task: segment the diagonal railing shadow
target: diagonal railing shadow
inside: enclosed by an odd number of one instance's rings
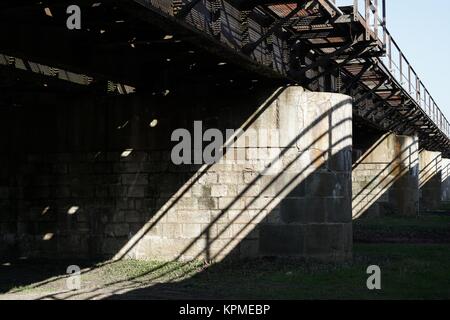
[[[409,174],[413,169],[419,165],[419,160],[417,152],[417,143],[413,142],[396,152],[395,157],[388,162],[384,161],[380,158],[380,161],[375,161],[370,160],[378,150],[381,145],[386,142],[391,134],[385,134],[359,159],[353,167],[354,179],[358,178],[365,172],[369,173],[369,179],[364,181],[364,186],[353,187],[354,194],[352,204],[353,216],[355,220],[361,217],[378,201],[385,195],[404,177]],[[363,184],[359,180],[355,183]]]
[[[345,136],[337,141],[333,141],[332,133],[328,130],[320,134],[311,141],[309,145],[305,146],[302,150],[307,150],[323,138],[330,138],[329,150],[319,153],[310,163],[318,162],[323,164],[325,157],[330,155],[334,147],[341,148],[344,146],[349,147],[351,144],[351,136]],[[245,224],[236,235],[244,235],[237,240],[230,239],[225,243],[221,243],[221,250],[215,250],[217,254],[208,254],[212,260],[218,256],[223,250],[229,251],[228,247],[240,242],[240,239],[245,238],[244,234],[248,234],[251,230],[247,230],[247,226],[252,228],[252,223],[259,220],[261,214],[271,208],[275,207],[278,203],[273,204],[274,199],[266,203],[253,218]],[[254,198],[237,214],[235,218],[230,221],[228,226],[219,232],[215,237],[207,236],[206,249],[213,245],[215,241],[218,241],[220,236],[230,228],[233,224],[258,198]],[[273,199],[285,196],[299,183],[298,178],[305,174],[309,168],[304,168],[303,170],[295,174],[285,185],[282,189],[278,191]],[[319,117],[299,134],[293,140],[288,146],[294,146],[297,140],[309,132],[323,120],[328,118],[331,124],[333,121],[330,114],[324,114]],[[211,226],[215,223],[232,207],[234,203],[248,191],[262,176],[258,175],[236,198],[234,202],[230,203],[210,224]],[[203,230],[202,234],[191,242],[174,260],[178,260],[186,252],[199,240],[210,232],[210,226]],[[347,125],[352,120],[350,119],[344,119],[337,123],[335,123],[331,132],[335,129],[343,125]],[[281,178],[282,172],[273,178],[261,193],[269,189],[277,179]],[[139,239],[144,234],[150,231],[150,226],[154,227],[154,222],[150,225],[147,225],[135,240]],[[299,158],[299,155],[286,165],[285,169],[291,168]],[[126,246],[126,250],[120,252],[121,258],[125,256],[132,246]],[[335,112],[346,103],[335,106],[331,112]],[[288,148],[284,148],[280,154],[280,158],[287,152]],[[156,278],[148,280],[151,281],[157,280],[161,275]],[[168,266],[163,264],[159,269]],[[119,284],[117,283],[110,283],[111,286]],[[169,270],[164,273],[169,273],[174,270]],[[197,258],[201,255],[199,254],[193,258]],[[132,281],[137,279],[130,279]],[[176,199],[180,199],[178,196]],[[138,241],[132,241],[135,243]]]
[[[441,155],[437,155],[437,156],[426,162],[428,162],[425,166],[421,167],[419,171],[419,188],[423,189],[422,188],[441,171],[442,158]],[[424,152],[423,150],[419,153],[421,154]]]

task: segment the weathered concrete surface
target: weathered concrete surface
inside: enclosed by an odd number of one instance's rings
[[[362,152],[362,155],[353,167],[352,185],[353,193],[353,217],[358,218],[364,215],[384,215],[388,214],[411,215],[418,214],[418,141],[417,137],[403,136],[399,136],[392,134],[385,134],[374,144],[367,150]]]
[[[187,182],[139,232],[132,238],[116,257],[122,257],[187,260],[197,258],[209,260],[220,260],[230,255],[236,255],[242,258],[268,256],[314,257],[328,259],[345,259],[351,256],[352,237],[350,205],[351,127],[351,105],[348,96],[306,92],[299,87],[290,87],[278,93],[274,100],[267,104],[246,130],[280,130],[279,138],[251,145],[249,149],[256,156],[258,149],[275,149],[279,158],[275,161],[279,168],[272,174],[264,175],[261,169],[251,165],[242,165],[227,158],[227,164],[216,164],[208,168],[202,168],[197,176]],[[238,141],[227,154],[238,152]],[[159,233],[152,232],[152,228],[161,229]]]
[[[441,172],[442,168],[442,157],[440,152],[432,152],[425,150],[421,150],[419,154],[420,172],[419,176],[420,198],[420,210],[425,212],[439,209],[441,205],[442,192],[441,188],[442,180],[442,176]]]
[[[228,257],[287,256],[344,259],[351,255],[352,240],[351,219],[351,182],[352,108],[350,98],[342,95],[306,92],[299,86],[281,89],[241,90],[210,92],[203,90],[157,97],[76,98],[69,100],[65,97],[51,101],[47,98],[22,108],[11,109],[4,114],[10,120],[5,130],[6,140],[16,143],[1,149],[10,151],[2,157],[15,160],[7,179],[2,178],[1,205],[10,209],[1,213],[2,242],[19,256],[74,257],[131,257],[140,259],[187,260],[194,259],[219,260]],[[205,128],[256,130],[276,129],[280,131],[279,139],[259,140],[256,144],[242,148],[235,142],[231,151],[244,153],[247,160],[260,160],[258,150],[275,150],[280,157],[275,163],[274,173],[261,175],[263,170],[260,165],[228,161],[211,166],[191,165],[176,166],[170,162],[171,134],[177,128],[192,128],[194,120],[203,120]],[[19,122],[26,131],[12,130]],[[159,120],[156,127],[148,125],[155,119]]]
[[[441,177],[442,181],[441,186],[441,201],[446,202],[450,202],[450,159],[444,158],[442,158],[442,164]]]

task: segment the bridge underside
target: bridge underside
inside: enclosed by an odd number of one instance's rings
[[[273,255],[345,259],[351,256],[351,220],[366,213],[411,215],[421,210],[435,210],[447,195],[446,157],[450,156],[448,123],[420,82],[414,83],[414,73],[408,63],[408,82],[399,81],[393,73],[392,59],[382,60],[393,49],[389,34],[384,38],[351,6],[337,8],[329,1],[254,1],[227,0],[184,1],[155,0],[78,1],[82,10],[82,30],[68,31],[66,25],[68,0],[39,2],[6,0],[0,4],[0,109],[6,124],[2,127],[0,189],[2,243],[0,250],[7,248],[30,255],[53,254],[173,259],[220,259],[233,254],[242,257]],[[254,149],[277,148],[282,156],[282,169],[280,174],[265,177],[258,168],[235,164],[204,168],[198,165],[177,168],[170,163],[170,133],[177,128],[191,128],[194,120],[203,120],[206,128],[260,128],[262,124],[279,130],[286,136],[275,145],[255,145]]]
[[[408,64],[400,72],[400,81],[393,74],[396,64],[391,55],[395,44],[389,35],[367,25],[363,16],[351,6],[336,8],[328,1],[300,1],[298,8],[294,1],[193,1],[190,7],[186,1],[123,1],[105,1],[98,5],[81,1],[83,27],[81,31],[68,31],[65,25],[67,17],[65,10],[71,1],[50,1],[42,3],[31,3],[27,1],[3,1],[0,15],[2,19],[0,53],[10,56],[0,60],[8,86],[18,81],[11,69],[20,67],[23,61],[14,61],[13,57],[22,58],[25,62],[37,62],[47,66],[88,75],[87,87],[104,89],[106,82],[123,83],[136,88],[137,92],[151,92],[185,88],[187,83],[202,86],[234,83],[238,86],[250,86],[257,81],[275,79],[283,83],[296,83],[315,91],[330,91],[351,95],[354,99],[355,115],[384,130],[404,134],[418,133],[421,147],[447,154],[449,145],[447,121],[436,108],[428,92],[415,84],[414,71]],[[58,71],[47,71],[41,69],[36,73],[47,74],[53,81]],[[386,61],[380,58],[385,52],[386,46],[391,60]],[[32,66],[24,65],[29,71]],[[424,102],[423,107],[416,101]]]

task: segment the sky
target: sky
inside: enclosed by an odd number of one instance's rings
[[[450,120],[450,0],[386,0],[387,14],[387,28],[395,39],[426,87],[448,119]]]

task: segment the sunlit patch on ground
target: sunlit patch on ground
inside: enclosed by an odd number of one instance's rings
[[[207,265],[203,263],[171,263],[136,261],[132,260],[92,264],[80,263],[82,270],[81,291],[68,291],[66,286],[67,276],[64,272],[69,262],[31,261],[3,261],[0,265],[0,299],[441,299],[450,299],[449,275],[450,259],[450,244],[448,236],[450,229],[450,217],[446,214],[416,218],[380,218],[358,221],[354,226],[356,237],[379,239],[373,243],[355,244],[353,261],[345,264],[333,264],[285,259],[264,259],[248,261],[224,262],[214,265]],[[369,291],[366,286],[366,268],[374,264],[379,265],[382,273],[382,291]],[[383,237],[391,239],[388,244]]]

